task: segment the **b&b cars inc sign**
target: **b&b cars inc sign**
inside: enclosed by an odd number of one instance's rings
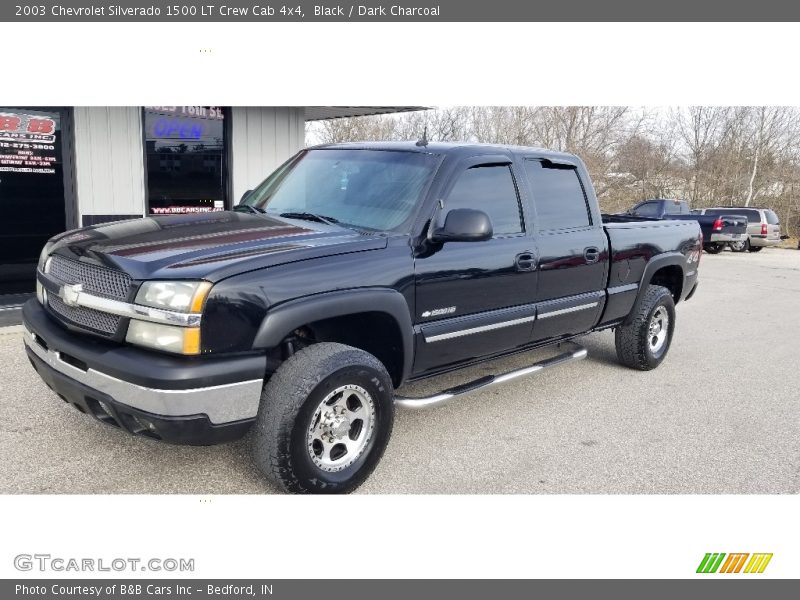
[[[56,123],[53,118],[18,113],[0,112],[0,172],[10,172],[44,174],[55,174],[54,167],[58,160],[57,154]]]

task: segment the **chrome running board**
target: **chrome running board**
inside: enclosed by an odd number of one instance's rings
[[[538,362],[526,367],[498,375],[488,375],[464,384],[444,390],[434,395],[425,397],[413,397],[395,396],[395,405],[406,408],[425,408],[441,404],[454,398],[463,396],[520,378],[535,374],[545,369],[570,362],[583,359],[587,356],[586,348],[571,343],[577,349]]]

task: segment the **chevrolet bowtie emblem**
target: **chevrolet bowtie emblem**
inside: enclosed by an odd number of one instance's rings
[[[66,305],[71,306],[76,306],[78,303],[78,299],[82,290],[82,284],[74,284],[72,285],[65,285],[62,287],[60,296]]]

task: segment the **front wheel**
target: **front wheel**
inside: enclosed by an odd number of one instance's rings
[[[724,249],[724,245],[717,243],[707,243],[709,244],[704,244],[703,248],[707,253],[712,254],[716,254],[720,253]]]
[[[639,370],[650,370],[655,368],[664,360],[671,344],[675,323],[675,313],[674,302],[671,292],[663,286],[649,285],[630,323],[617,327],[615,335],[615,343],[618,360],[624,365]]]
[[[321,343],[304,348],[286,360],[272,376],[264,388],[259,411],[252,435],[254,460],[262,472],[285,491],[297,493],[349,493],[363,483],[379,462],[390,438],[394,416],[393,388],[390,377],[382,363],[372,355],[359,349],[336,343]]]
[[[749,242],[746,238],[745,240],[732,242],[729,244],[731,251],[739,253],[747,251],[749,248]]]

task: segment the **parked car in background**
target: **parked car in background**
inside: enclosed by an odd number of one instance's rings
[[[747,240],[747,217],[741,214],[730,214],[711,216],[707,216],[697,211],[691,211],[687,201],[678,199],[649,199],[639,203],[627,211],[627,215],[651,219],[695,220],[699,223],[703,237],[703,249],[712,254],[720,253],[726,245],[741,244]]]
[[[743,215],[747,217],[748,224],[747,229],[747,235],[745,239],[731,243],[731,251],[742,252],[746,251],[757,252],[765,247],[778,245],[789,236],[782,236],[778,216],[773,210],[766,208],[742,207],[715,207],[717,208],[698,209],[697,214],[715,217],[726,217],[730,215]]]

